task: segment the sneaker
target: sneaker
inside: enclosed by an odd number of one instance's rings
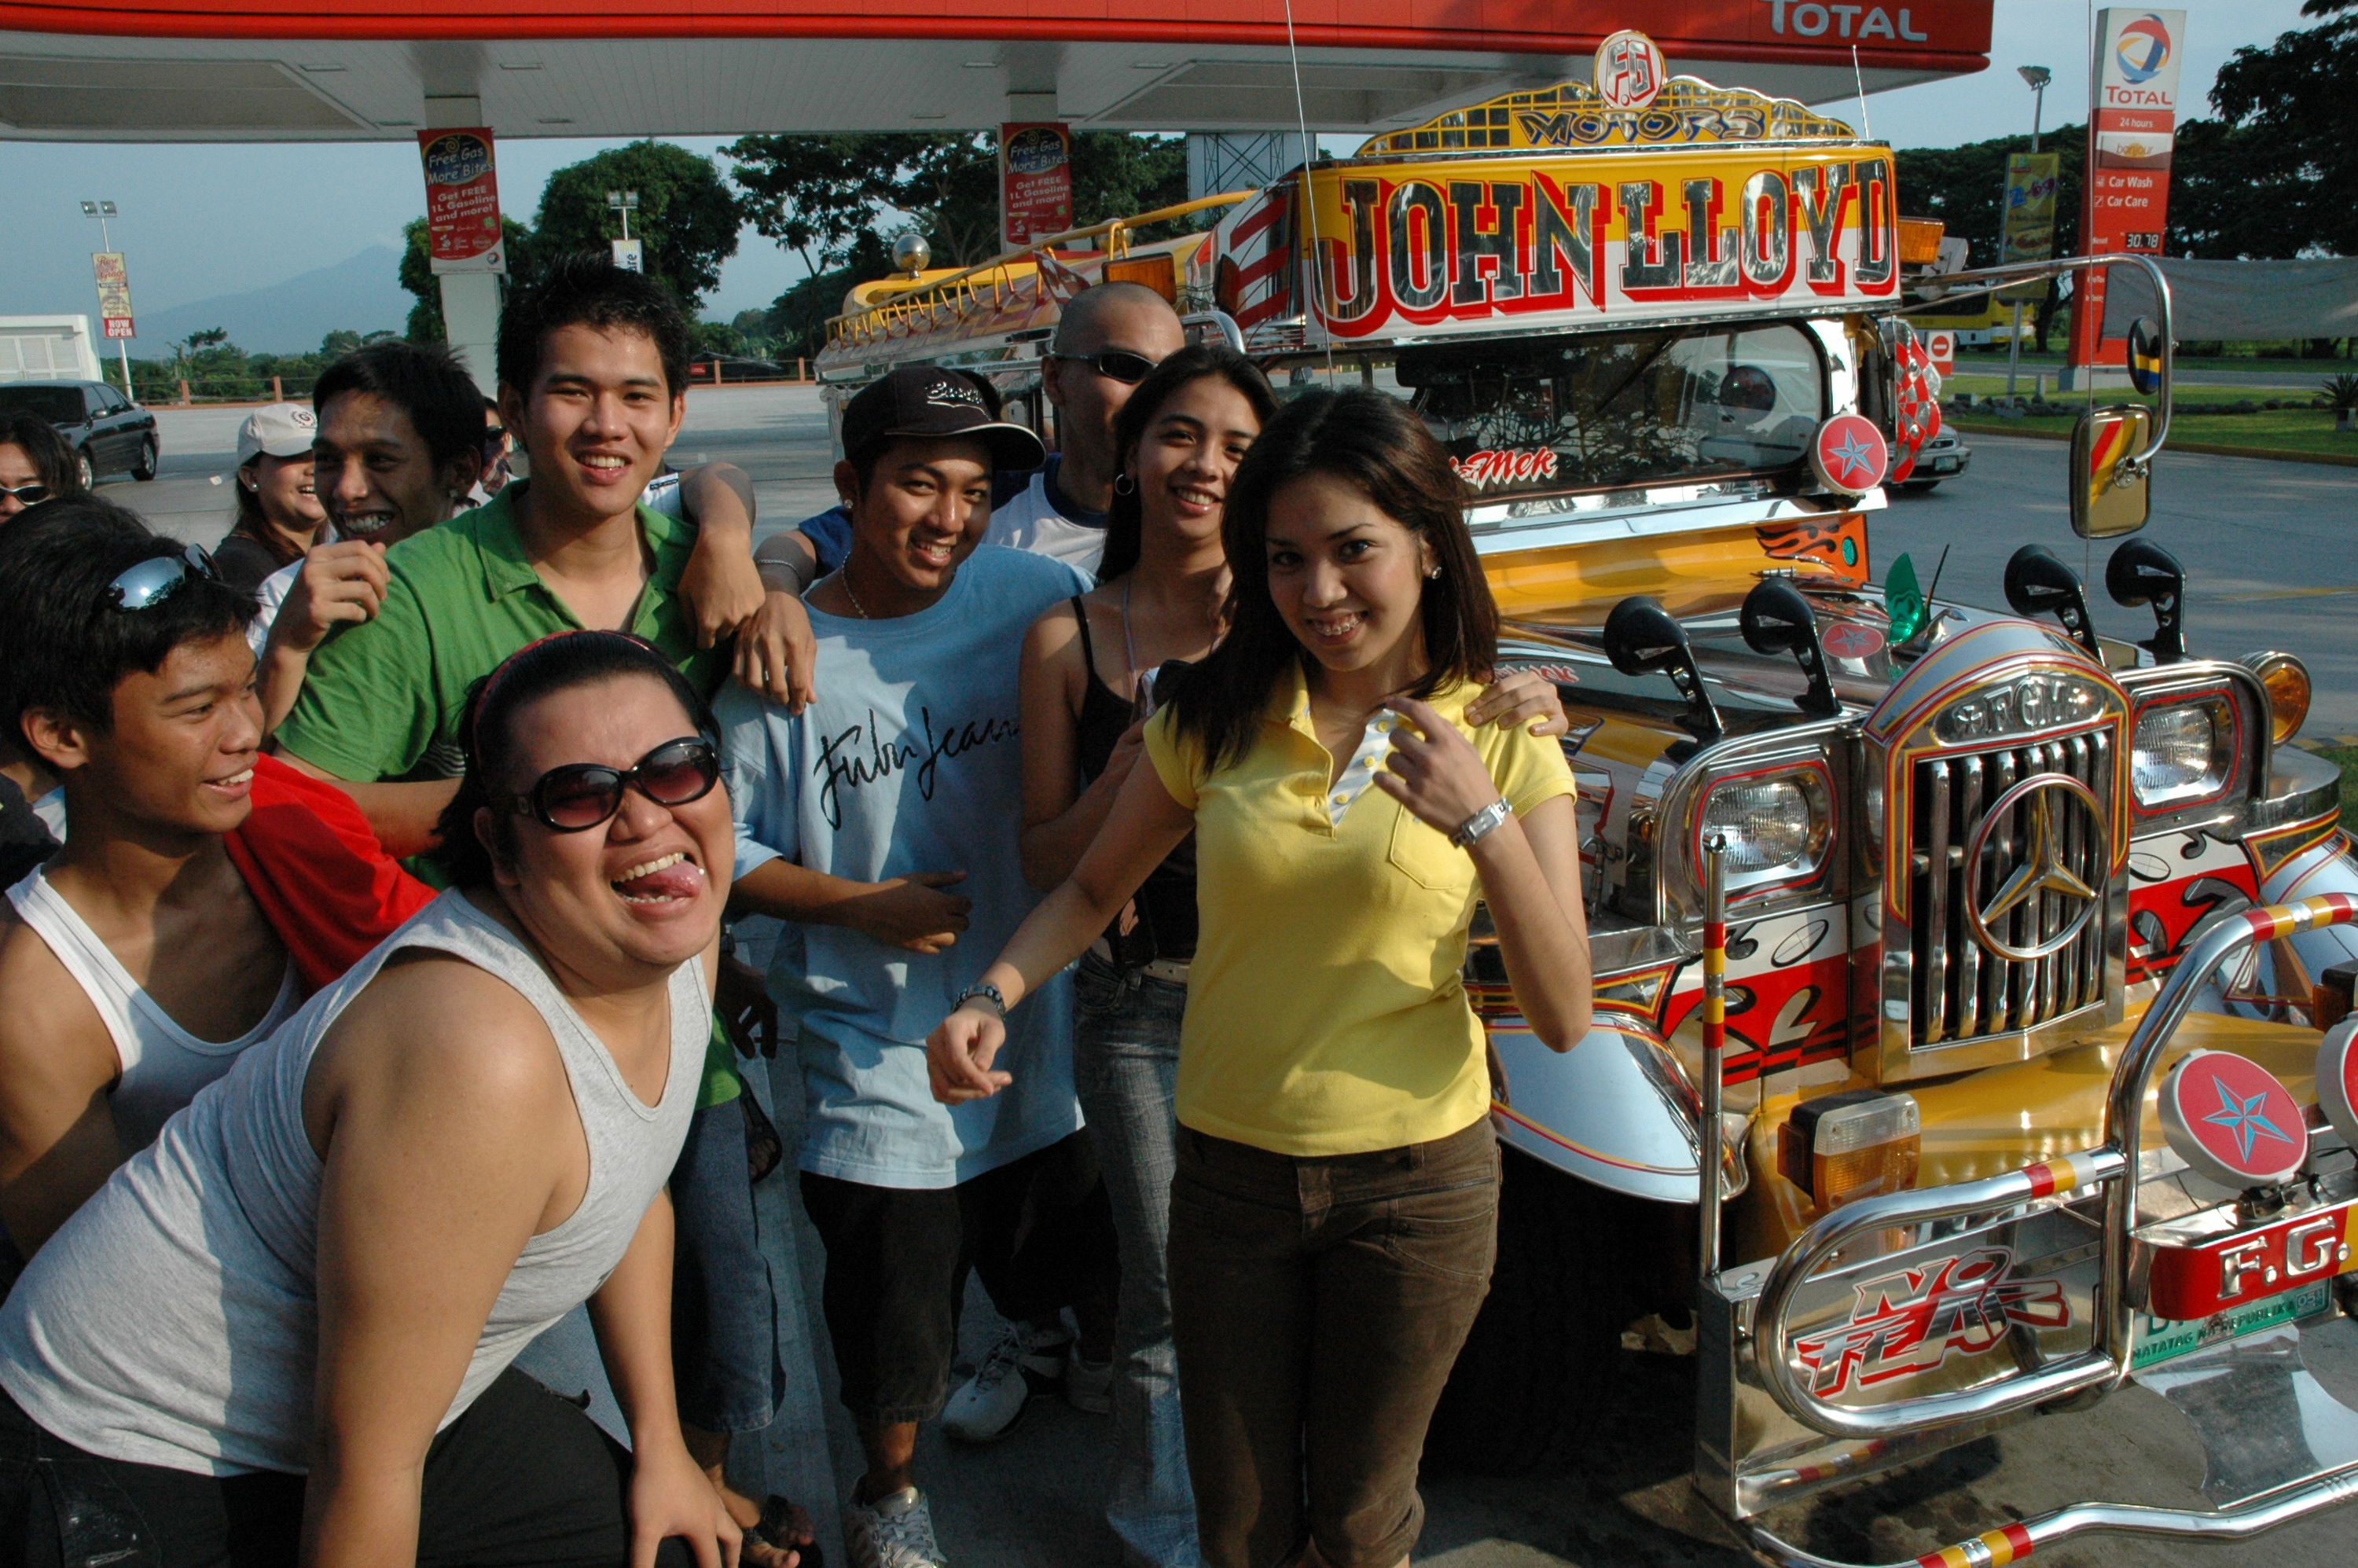
[[[850,1501],[842,1516],[846,1542],[853,1568],[948,1568],[936,1538],[928,1503],[916,1487],[906,1487],[871,1504]]]
[[[1113,1365],[1110,1357],[1101,1362],[1090,1362],[1083,1358],[1076,1348],[1066,1365],[1064,1381],[1065,1397],[1068,1404],[1076,1410],[1094,1414],[1110,1413]]]
[[[972,1378],[948,1399],[941,1422],[947,1435],[969,1443],[991,1442],[1004,1435],[1017,1422],[1035,1389],[1053,1389],[1063,1377],[1069,1334],[1059,1325],[1041,1327],[1016,1324],[992,1347]]]

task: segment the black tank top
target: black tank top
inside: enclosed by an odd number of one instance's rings
[[[1196,945],[1198,925],[1195,882],[1195,846],[1192,833],[1152,872],[1134,897],[1137,923],[1126,935],[1119,930],[1119,922],[1105,934],[1119,968],[1130,968],[1152,960],[1191,961]],[[1076,727],[1078,758],[1084,778],[1092,782],[1103,773],[1118,741],[1135,719],[1131,704],[1111,690],[1098,676],[1087,609],[1077,595],[1070,600],[1079,626],[1087,678],[1081,711]],[[1152,765],[1141,758],[1140,766]]]

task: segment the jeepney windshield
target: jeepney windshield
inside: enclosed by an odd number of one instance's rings
[[[1827,408],[1822,363],[1809,335],[1794,325],[1777,323],[1736,327],[1708,326],[1401,346],[1398,352],[1396,378],[1469,483],[1486,499],[1777,470],[1801,462]]]

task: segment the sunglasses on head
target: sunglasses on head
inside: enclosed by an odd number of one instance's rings
[[[1084,355],[1055,353],[1049,356],[1057,360],[1087,364],[1098,375],[1127,384],[1136,384],[1154,369],[1156,362],[1130,351],[1109,350],[1093,354]]]
[[[151,608],[168,599],[193,576],[217,581],[220,578],[210,555],[202,546],[191,544],[177,556],[151,557],[125,569],[113,579],[104,590],[105,602],[116,609],[134,611]]]
[[[9,497],[21,506],[29,507],[50,499],[53,492],[44,483],[36,481],[15,487],[0,486],[0,494]]]
[[[509,800],[509,809],[520,815],[529,815],[546,827],[559,833],[583,832],[603,825],[620,810],[625,790],[633,788],[658,806],[680,806],[702,798],[715,787],[720,773],[717,752],[711,742],[700,737],[685,737],[657,745],[626,771],[590,762],[565,764],[545,773],[528,791]]]

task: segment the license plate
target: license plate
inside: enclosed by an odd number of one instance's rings
[[[2262,1225],[2201,1240],[2154,1243],[2149,1246],[2146,1313],[2165,1321],[2194,1321],[2331,1278],[2358,1265],[2358,1199],[2284,1217]]]
[[[2144,1371],[2199,1350],[2320,1314],[2331,1306],[2331,1286],[2321,1280],[2286,1292],[2228,1310],[2199,1321],[2168,1321],[2140,1312],[2135,1316],[2131,1372]]]

